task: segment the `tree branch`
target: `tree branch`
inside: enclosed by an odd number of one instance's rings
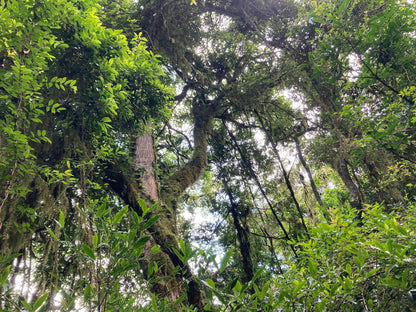
[[[169,177],[161,191],[161,196],[164,201],[171,201],[180,196],[187,188],[195,183],[201,176],[205,170],[208,162],[207,157],[207,138],[208,134],[211,130],[213,118],[217,110],[216,105],[209,104],[201,101],[193,104],[192,113],[194,120],[193,141],[194,139],[194,149],[191,160],[184,165]]]

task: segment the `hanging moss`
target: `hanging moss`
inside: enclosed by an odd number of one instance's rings
[[[26,196],[22,197],[16,196],[7,201],[5,206],[2,211],[1,218],[3,226],[1,230],[2,234],[1,243],[3,256],[7,257],[27,247],[34,232],[41,230],[45,230],[45,225],[55,227],[52,223],[54,219],[58,219],[60,211],[66,213],[68,206],[68,199],[65,192],[67,188],[64,184],[58,183],[50,185],[39,175],[27,176],[18,187],[29,190]]]

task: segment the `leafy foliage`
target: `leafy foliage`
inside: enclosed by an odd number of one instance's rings
[[[0,309],[7,311],[73,311],[83,309],[93,311],[415,311],[415,153],[415,9],[411,1],[329,1],[194,1],[130,0],[18,1],[0,1]],[[153,159],[152,139],[148,146],[141,146],[137,137],[154,135],[157,160],[152,171],[140,166],[140,156]],[[180,214],[187,210],[194,219],[201,209],[206,217],[200,224]],[[144,182],[149,178],[159,187],[150,197]]]
[[[124,286],[127,280],[135,284],[141,250],[150,238],[142,232],[152,225],[136,215],[134,226],[126,228],[128,210],[110,195],[104,194],[108,189],[100,176],[106,161],[125,159],[130,155],[130,143],[120,140],[143,129],[143,122],[151,118],[164,119],[169,111],[167,102],[171,92],[160,80],[162,73],[157,56],[147,50],[146,41],[140,34],[133,36],[130,42],[118,31],[103,27],[97,15],[98,4],[94,1],[73,2],[61,1],[28,2],[13,1],[1,3],[0,26],[2,30],[0,45],[1,62],[0,75],[1,178],[2,256],[2,309],[35,311],[55,309],[55,303],[63,310],[71,310],[85,304],[91,309],[120,306],[130,307],[137,306],[137,298],[132,300],[120,292],[120,280]],[[104,202],[95,216],[94,210],[99,199]],[[19,280],[21,292],[16,292],[15,281]],[[105,256],[110,253],[116,257],[111,260]],[[16,270],[10,270],[13,260]],[[112,208],[106,208],[107,201]]]

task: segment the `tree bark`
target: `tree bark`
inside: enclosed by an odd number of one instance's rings
[[[298,155],[299,159],[307,174],[309,179],[311,188],[314,194],[316,200],[322,209],[324,208],[324,205],[322,200],[315,183],[310,169],[304,158],[301,150],[299,141],[298,137],[294,137],[295,145],[296,143],[296,148]]]
[[[147,124],[146,131],[143,135],[137,135],[136,139],[135,150],[135,170],[142,169],[141,180],[144,190],[148,195],[152,201],[156,202],[159,200],[158,185],[153,171],[155,159],[155,156],[153,139],[150,132],[151,130],[151,124]]]
[[[237,203],[234,199],[234,197],[231,190],[225,181],[224,182],[231,205],[230,209],[233,221],[237,234],[237,239],[239,244],[239,248],[242,259],[242,264],[244,275],[243,273],[242,282],[247,283],[252,280],[254,276],[253,263],[251,255],[251,246],[248,234],[250,232],[246,221],[248,212],[241,210],[248,210],[247,208],[243,207],[244,203]]]
[[[132,172],[126,174],[121,165],[115,163],[107,165],[107,178],[110,186],[122,200],[134,210],[141,214],[141,208],[137,201],[143,197],[148,205],[152,205],[160,199],[162,203],[151,215],[159,215],[159,219],[149,228],[152,238],[143,250],[148,261],[156,261],[161,272],[156,278],[160,281],[153,285],[152,291],[160,297],[173,302],[185,294],[189,304],[202,311],[204,305],[199,284],[193,278],[190,267],[180,261],[173,249],[180,250],[178,246],[178,233],[176,217],[177,201],[186,189],[198,180],[204,171],[207,164],[207,138],[215,111],[207,106],[193,107],[193,112],[195,124],[194,131],[194,152],[190,161],[176,171],[173,175],[169,177],[160,191],[153,171],[155,158],[153,140],[150,133],[137,136],[135,150],[135,169],[141,171],[140,182]],[[150,253],[152,244],[158,244],[162,252],[155,254]],[[143,268],[147,268],[148,264],[143,264]],[[183,284],[187,282],[187,288]]]
[[[170,258],[165,252],[161,253],[152,253],[150,249],[158,243],[154,240],[155,233],[152,233],[152,239],[147,242],[143,249],[143,257],[141,262],[141,266],[147,278],[149,264],[153,261],[157,263],[159,270],[154,277],[156,281],[152,283],[152,292],[163,298],[167,299],[172,302],[178,300],[182,295],[187,294],[183,286],[181,276],[174,273],[175,265]],[[151,132],[151,124],[147,124],[146,131],[143,135],[137,135],[135,149],[135,170],[141,170],[140,178],[143,190],[153,204],[159,202],[159,197],[158,186],[154,172],[153,173],[155,159],[154,144]],[[177,235],[175,227],[171,227],[170,231]],[[176,244],[173,247],[177,246],[176,242],[171,242]],[[161,242],[161,237],[158,242]]]
[[[343,157],[339,157],[335,162],[335,167],[338,173],[350,194],[350,201],[351,207],[357,209],[358,213],[358,219],[361,220],[362,210],[364,201],[361,193],[358,186],[354,182],[351,177],[348,167],[347,161]]]

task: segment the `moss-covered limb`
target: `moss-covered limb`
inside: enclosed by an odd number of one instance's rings
[[[173,302],[188,292],[190,294],[187,299],[188,303],[197,307],[201,310],[203,306],[202,297],[199,285],[194,281],[190,268],[185,264],[183,264],[174,252],[173,248],[179,250],[178,241],[178,232],[176,224],[176,214],[173,208],[175,201],[171,199],[167,204],[163,203],[156,209],[152,211],[150,216],[158,215],[159,219],[148,229],[152,237],[150,244],[156,244],[160,246],[160,252],[155,254],[151,253],[151,245],[144,248],[144,257],[142,265],[145,269],[150,261],[155,261],[161,269],[156,278],[151,290],[162,298],[167,299]],[[124,166],[114,162],[105,164],[105,168],[106,181],[116,194],[138,214],[142,214],[142,209],[138,203],[139,199],[144,199],[148,206],[152,205],[154,201],[143,188],[136,178],[132,169],[130,172]],[[185,280],[189,281],[187,291],[184,286]]]
[[[175,272],[175,267],[167,254],[163,252],[152,252],[152,248],[157,244],[152,236],[143,248],[142,253],[142,258],[140,262],[140,266],[146,276],[152,280],[150,285],[152,293],[156,294],[161,298],[167,299],[173,302],[178,299],[181,295],[185,294],[185,289],[180,276],[176,276],[173,272]],[[159,269],[157,272],[149,271],[149,267],[152,262],[157,263]]]
[[[193,105],[192,112],[194,123],[193,137],[194,145],[194,150],[191,160],[184,165],[168,178],[161,191],[161,197],[166,204],[178,198],[184,191],[198,180],[204,172],[207,165],[207,137],[211,130],[213,119],[218,109],[218,106],[211,103],[198,103]]]
[[[200,39],[199,30],[199,26],[200,22],[198,16],[200,14],[197,7],[190,7],[187,1],[146,0],[145,0],[140,2],[136,18],[141,29],[145,30],[144,35],[148,37],[152,51],[156,52],[164,56],[169,57],[169,63],[175,67],[179,67],[185,75],[192,71],[192,65],[186,57],[185,52],[191,47],[197,45]]]
[[[31,242],[30,238],[34,232],[45,231],[45,225],[53,228],[52,219],[58,219],[60,211],[66,213],[68,206],[68,199],[66,195],[67,186],[62,183],[58,183],[48,184],[39,173],[35,175],[26,175],[18,187],[28,190],[27,194],[23,196],[19,196],[16,194],[7,201],[0,216],[2,226],[0,230],[0,243],[2,256],[6,258],[11,255],[19,252],[29,246]]]
[[[349,171],[348,165],[346,159],[342,155],[339,157],[337,157],[334,163],[334,166],[345,185],[350,194],[351,200],[350,198],[351,207],[352,207],[358,210],[360,215],[361,215],[364,204],[364,199],[362,194],[359,188],[353,180]]]
[[[181,274],[189,281],[188,286],[188,297],[189,303],[202,311],[203,307],[203,301],[199,284],[194,280],[190,269],[187,265],[183,264],[174,252],[172,248],[177,248],[176,207],[177,200],[187,188],[194,184],[202,175],[207,165],[207,138],[211,130],[213,119],[219,107],[218,102],[206,102],[201,100],[194,103],[192,109],[192,113],[194,124],[193,138],[194,144],[194,150],[191,160],[184,165],[168,178],[161,191],[161,198],[168,212],[172,213],[171,217],[164,215],[155,223],[152,229],[153,234],[156,240],[166,254],[168,254],[174,265],[181,267]]]
[[[162,248],[162,252],[158,251],[154,252],[151,251],[152,247],[156,245],[156,242],[153,236],[145,246],[144,245],[142,256],[141,267],[144,273],[148,272],[150,262],[154,262],[158,264],[159,270],[157,273],[153,273],[150,277],[151,281],[151,291],[156,294],[161,298],[167,299],[174,302],[183,295],[186,294],[186,297],[182,303],[186,303],[195,307],[200,311],[203,311],[203,300],[200,286],[195,280],[188,265],[184,265],[174,253],[172,248],[167,250]],[[154,229],[158,229],[160,224],[152,228]],[[162,238],[159,234],[158,239]]]
[[[142,214],[142,210],[138,202],[138,199],[145,198],[145,194],[142,194],[139,192],[140,188],[140,184],[136,181],[131,172],[128,172],[126,168],[115,160],[113,159],[103,164],[104,170],[104,180],[117,195],[136,212],[141,215]]]
[[[251,255],[252,253],[251,246],[248,234],[250,231],[247,222],[247,215],[251,210],[246,207],[244,207],[244,203],[236,203],[232,190],[225,180],[223,182],[226,189],[227,193],[230,203],[230,208],[231,214],[236,231],[242,263],[243,273],[242,280],[245,284],[251,281],[254,276],[254,270],[253,263]]]

